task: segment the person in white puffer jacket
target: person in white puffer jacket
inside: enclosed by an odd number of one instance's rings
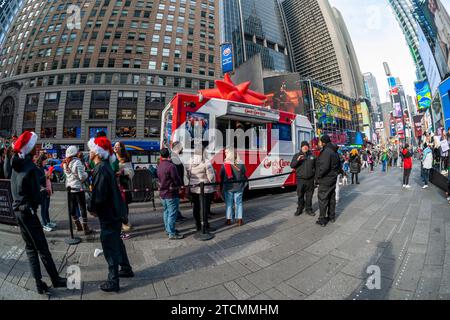
[[[88,177],[88,175],[82,162],[76,156],[78,152],[78,148],[75,146],[70,146],[66,151],[66,158],[63,162],[63,169],[66,176],[66,188],[68,192],[68,206],[69,212],[75,224],[77,231],[84,231],[85,235],[91,234],[92,233],[88,226],[85,192],[83,184]],[[77,216],[77,205],[80,211],[82,221],[80,222]]]

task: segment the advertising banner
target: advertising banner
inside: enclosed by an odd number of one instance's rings
[[[423,134],[422,125],[423,115],[417,115],[413,117],[414,125],[415,135],[416,137],[420,137],[424,135]]]
[[[444,115],[444,120],[445,130],[448,130],[450,127],[450,78],[448,78],[448,79],[441,83],[440,87],[439,85],[439,90],[441,99],[443,115]]]
[[[420,82],[415,82],[415,90],[417,98],[419,112],[423,111],[431,107],[432,97],[432,95],[430,87],[428,81],[418,81]]]
[[[222,72],[223,74],[231,72],[234,70],[233,57],[233,48],[231,43],[225,43],[221,45],[221,60]]]

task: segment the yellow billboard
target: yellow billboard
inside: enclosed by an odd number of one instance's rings
[[[320,89],[315,87],[313,89],[315,109],[320,114],[324,114],[328,117],[333,117],[342,119],[350,121],[352,120],[351,109],[351,104],[350,100],[343,98],[329,92]]]

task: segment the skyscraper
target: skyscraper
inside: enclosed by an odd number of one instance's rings
[[[416,76],[418,80],[422,80],[427,78],[426,70],[424,64],[423,60],[420,54],[420,49],[418,33],[417,29],[418,27],[416,20],[413,14],[414,7],[413,0],[388,0],[393,10],[397,20],[403,32],[411,53],[413,59],[416,67]]]
[[[0,49],[11,24],[12,24],[15,17],[17,13],[24,1],[25,0],[0,0]]]
[[[220,0],[221,28],[221,43],[228,42],[233,44],[236,68],[257,54],[261,54],[263,69],[271,70],[281,72],[288,72],[292,70],[285,37],[285,30],[279,6],[277,0]]]
[[[300,73],[302,77],[318,81],[353,98],[364,96],[363,80],[353,45],[341,14],[337,9],[331,7],[328,0],[280,0],[285,18],[294,60],[295,71]]]
[[[214,80],[220,76],[219,63],[219,49],[218,0],[189,1],[141,0],[111,1],[107,0],[87,1],[80,7],[79,26],[74,28],[68,25],[68,1],[58,1],[26,0],[9,32],[0,55],[0,121],[0,128],[5,135],[27,129],[36,131],[42,142],[65,145],[72,144],[82,145],[99,129],[105,130],[112,139],[158,142],[162,110],[170,99],[178,92],[195,93],[200,89],[214,87]]]

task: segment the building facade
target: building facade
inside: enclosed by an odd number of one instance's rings
[[[279,72],[287,72],[291,71],[291,63],[287,45],[285,28],[279,5],[277,0],[220,0],[221,28],[221,43],[229,42],[233,44],[234,50],[234,60],[237,68],[257,54],[261,54],[262,68]]]
[[[24,1],[25,0],[0,0],[0,49],[8,31],[17,13]]]
[[[177,92],[194,93],[201,89],[214,87],[214,80],[220,76],[219,63],[219,50],[218,3],[214,0],[172,0],[78,1],[79,11],[78,20],[69,19],[78,13],[68,9],[66,1],[51,1],[27,0],[10,30],[3,49],[0,53],[0,104],[2,111],[0,127],[4,136],[32,129],[39,134],[41,143],[83,144],[99,130],[105,130],[112,140],[125,140],[159,141],[161,111]],[[7,110],[10,118],[3,117]]]
[[[328,0],[280,0],[286,23],[293,55],[295,71],[299,73],[304,77],[320,82],[329,87],[355,99],[364,95],[362,75],[351,40],[341,14],[337,9],[331,7]]]
[[[394,12],[394,14],[403,32],[411,53],[413,59],[416,67],[416,76],[418,80],[426,79],[427,77],[425,66],[420,53],[419,39],[417,30],[418,26],[415,18],[413,14],[414,7],[413,0],[389,0],[390,5]]]

